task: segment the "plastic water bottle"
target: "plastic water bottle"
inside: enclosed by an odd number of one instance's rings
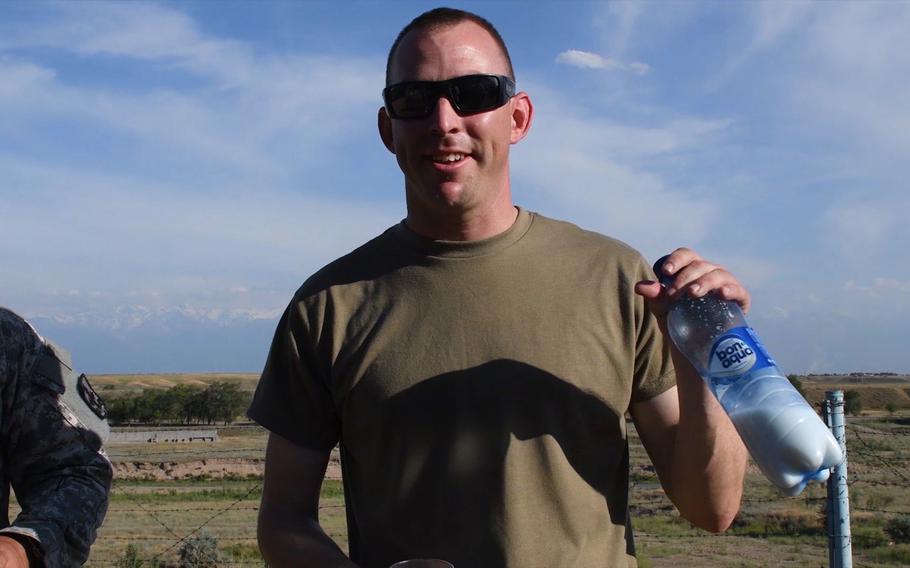
[[[673,303],[667,315],[667,326],[670,337],[680,352],[684,354],[706,382],[728,415],[752,457],[768,479],[787,495],[794,496],[802,492],[809,481],[827,481],[831,467],[841,462],[842,454],[839,444],[814,410],[785,377],[746,321],[738,304],[711,294],[696,299],[686,294]],[[655,262],[654,269],[662,284],[668,285],[674,279],[661,271],[666,256]]]

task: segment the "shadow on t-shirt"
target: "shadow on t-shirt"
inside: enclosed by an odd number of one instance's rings
[[[363,504],[352,527],[351,554],[365,566],[382,566],[405,557],[426,556],[447,558],[457,566],[506,565],[500,533],[523,539],[574,539],[600,527],[585,526],[586,520],[599,519],[616,529],[627,526],[628,451],[621,428],[625,408],[618,412],[601,398],[539,368],[514,360],[495,360],[476,367],[432,377],[391,395],[365,378],[350,394],[348,412],[374,417],[374,421],[344,420],[357,431],[344,433],[343,461],[390,465],[366,479],[349,478],[362,489]],[[596,503],[579,503],[578,488],[596,490]],[[630,531],[625,531],[627,553],[635,553]],[[610,519],[591,511],[606,506]],[[358,469],[344,463],[346,479]],[[358,532],[372,541],[358,544]],[[530,549],[538,549],[541,543],[527,542]],[[367,551],[385,551],[379,558]]]

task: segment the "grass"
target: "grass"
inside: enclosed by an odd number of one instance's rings
[[[910,565],[910,545],[904,543],[903,545],[883,546],[864,551],[864,556],[868,561],[883,565],[889,565],[906,566]]]
[[[223,551],[228,558],[233,562],[248,562],[257,564],[262,562],[262,558],[258,546],[242,543],[237,543],[224,548]]]
[[[776,536],[793,537],[805,536],[816,537],[827,535],[822,515],[805,511],[791,511],[789,512],[776,512],[769,514],[741,514],[731,528],[732,534],[740,536],[760,537],[764,538]]]
[[[331,480],[327,479],[323,481],[321,489],[321,500],[329,500],[344,499],[343,483],[339,480]]]
[[[156,489],[145,491],[136,491],[142,488],[141,484],[126,487],[118,483],[115,490],[111,494],[111,503],[125,502],[150,504],[171,503],[214,502],[235,501],[245,499],[260,499],[262,493],[260,480],[254,480],[247,483],[248,487],[216,487],[190,490],[166,489]]]
[[[811,486],[798,498],[783,498],[754,466],[750,467],[742,509],[734,527],[719,536],[696,529],[681,518],[664,495],[648,458],[630,427],[630,457],[632,486],[630,500],[640,567],[645,568],[804,566],[827,566],[827,542],[823,523],[824,487]],[[177,480],[116,480],[108,515],[92,553],[88,566],[110,566],[130,542],[138,546],[144,559],[159,558],[173,563],[179,548],[178,541],[202,526],[219,540],[219,547],[234,566],[262,566],[255,535],[261,487],[259,476],[212,480],[201,476]],[[910,565],[910,544],[889,544],[885,524],[902,513],[910,515],[910,410],[898,410],[892,415],[874,405],[908,394],[906,384],[863,384],[843,385],[839,388],[862,391],[864,415],[848,418],[848,453],[854,565],[882,567]],[[211,463],[221,460],[261,460],[264,456],[267,433],[255,425],[218,426],[219,440],[215,443],[173,444],[126,444],[107,448],[114,463]],[[206,383],[231,378],[250,391],[255,386],[256,375],[127,375],[91,377],[103,395],[135,388],[141,383],[156,388],[167,388],[184,379]],[[344,550],[348,546],[342,482],[333,478],[323,482],[319,515],[323,528]],[[808,380],[809,400],[817,402],[811,393],[833,386],[818,380]]]
[[[246,566],[263,566],[255,535],[261,488],[261,479],[243,482],[237,481],[225,483],[211,481],[205,482],[186,480],[168,482],[116,481],[107,518],[94,547],[89,565],[109,565],[123,553],[129,543],[136,543],[140,548],[142,558],[147,561],[154,559],[175,562],[179,548],[178,540],[189,535],[197,528],[204,525],[207,531],[218,539],[220,549],[231,562]],[[321,495],[320,515],[322,524],[332,537],[346,546],[346,530],[343,505],[343,490],[340,480],[326,480]],[[166,489],[167,484],[174,484],[174,488]]]

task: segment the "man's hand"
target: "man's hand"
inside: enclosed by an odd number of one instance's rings
[[[15,539],[0,535],[0,568],[28,568],[29,566],[27,554],[24,547]]]
[[[677,387],[644,402],[635,403],[631,410],[642,441],[657,471],[663,487],[682,515],[695,525],[710,531],[721,531],[729,527],[739,510],[747,457],[746,450],[728,417],[689,361],[669,342],[677,378]],[[749,308],[750,295],[734,276],[720,266],[705,260],[692,250],[679,247],[656,270],[674,278],[665,290],[658,282],[642,281],[636,284],[634,291],[645,298],[662,331],[666,335],[666,315],[672,301],[686,294],[697,298],[713,292],[722,299],[738,302],[744,311]]]
[[[704,259],[691,249],[685,248],[678,248],[667,258],[659,269],[666,275],[674,276],[673,282],[665,289],[656,281],[641,281],[636,284],[634,291],[648,300],[648,305],[662,325],[671,301],[685,294],[698,298],[712,292],[723,299],[738,302],[744,313],[748,311],[751,301],[750,294],[732,274],[722,267]]]

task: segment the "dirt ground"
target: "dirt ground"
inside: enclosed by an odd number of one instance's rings
[[[241,478],[253,476],[262,476],[264,472],[264,458],[214,458],[188,461],[149,462],[135,461],[114,463],[114,478],[124,480],[149,480],[164,481],[197,478],[219,479],[230,478]],[[332,453],[325,478],[337,480],[341,479],[341,465],[336,451]]]

